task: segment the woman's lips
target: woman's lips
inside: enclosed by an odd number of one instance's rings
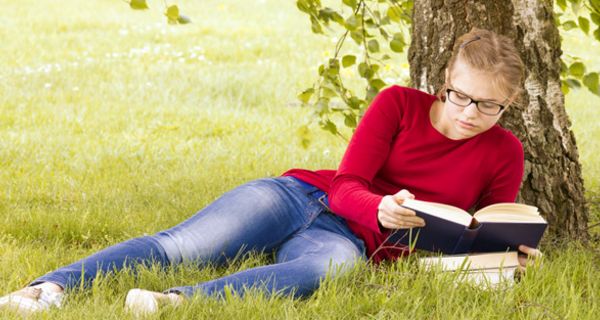
[[[462,120],[457,120],[458,124],[462,127],[467,129],[471,129],[476,127],[475,125],[468,122],[460,121]]]

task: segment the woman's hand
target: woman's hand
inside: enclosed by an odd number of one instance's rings
[[[414,211],[401,207],[400,205],[406,198],[414,199],[414,195],[404,189],[395,194],[384,196],[378,207],[378,215],[377,215],[379,223],[385,228],[392,229],[405,229],[415,227],[421,227],[425,226],[424,220],[416,215]]]
[[[542,252],[540,250],[523,245],[518,246],[519,254],[518,261],[519,259],[519,265],[518,269],[521,273],[525,271],[527,266],[535,265],[536,261],[540,260],[542,256]]]

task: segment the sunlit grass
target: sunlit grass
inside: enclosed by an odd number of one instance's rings
[[[314,128],[310,149],[302,150],[296,130],[310,118],[310,111],[297,107],[296,94],[315,80],[317,66],[334,46],[333,38],[311,35],[308,19],[297,11],[293,1],[179,1],[180,6],[194,24],[174,27],[165,24],[159,8],[144,12],[132,11],[121,1],[43,1],[1,1],[0,99],[0,294],[19,288],[37,276],[127,238],[152,233],[180,222],[227,190],[254,178],[278,175],[289,168],[336,168],[346,142]],[[599,285],[591,279],[599,278],[598,254],[573,247],[562,250],[546,247],[547,260],[541,270],[530,272],[525,282],[505,291],[483,291],[467,286],[452,287],[449,276],[420,274],[409,260],[379,267],[362,266],[339,281],[329,281],[306,302],[255,294],[225,302],[197,298],[183,309],[166,310],[164,315],[179,318],[429,318],[592,318],[598,310]],[[46,314],[41,318],[76,319],[82,318],[123,319],[123,298],[129,288],[140,287],[158,290],[175,285],[192,284],[269,261],[269,257],[260,256],[236,262],[227,269],[180,267],[164,270],[142,270],[138,278],[125,273],[103,279],[91,291],[72,294],[63,311]],[[599,150],[600,99],[580,90],[566,98],[579,148],[588,198],[597,200],[600,193],[600,163],[594,158]],[[600,65],[596,56],[583,55],[592,64]],[[396,68],[406,63],[399,59]]]

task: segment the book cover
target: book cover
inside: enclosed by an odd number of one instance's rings
[[[465,211],[458,208],[446,205],[422,201],[408,199],[403,202],[402,206],[412,210],[425,221],[425,227],[419,228],[393,230],[388,242],[396,244],[412,245],[417,249],[450,254],[477,252],[488,252],[512,250],[517,250],[519,245],[523,244],[535,248],[539,243],[547,226],[547,222],[537,213],[537,208],[528,205],[506,203],[493,205],[480,210],[472,216]]]

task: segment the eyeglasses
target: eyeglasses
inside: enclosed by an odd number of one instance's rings
[[[463,93],[449,88],[446,89],[447,98],[454,104],[461,107],[466,107],[473,103],[475,103],[477,110],[481,113],[485,115],[493,116],[497,115],[507,107],[493,102],[487,101],[479,101],[475,100]]]

